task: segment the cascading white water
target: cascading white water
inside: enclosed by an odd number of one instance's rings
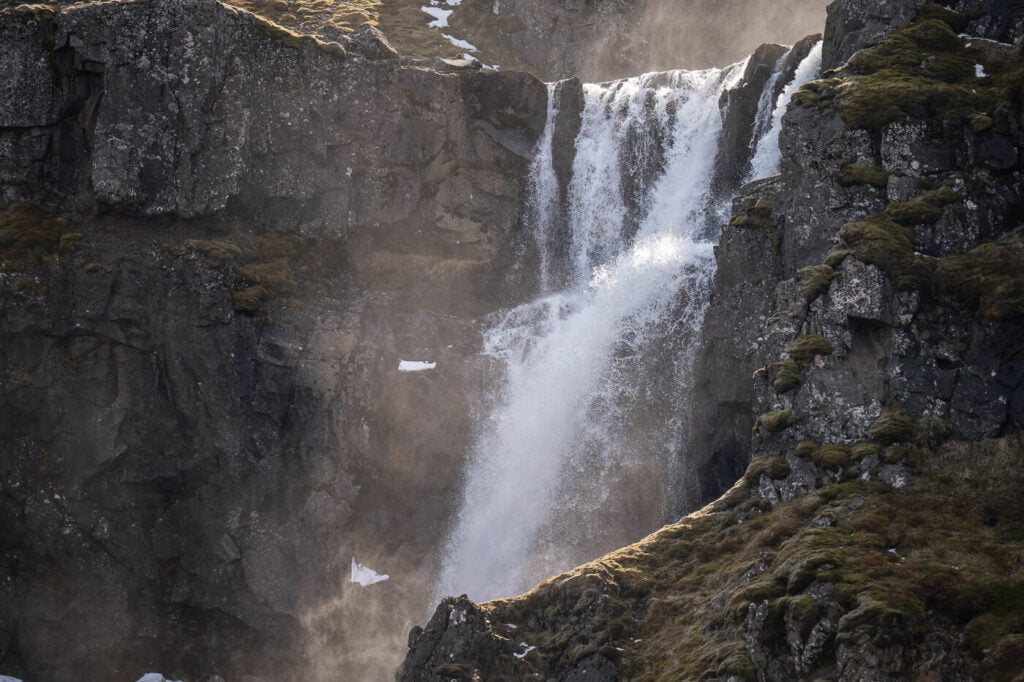
[[[782,119],[788,108],[792,96],[799,86],[816,78],[820,74],[823,42],[819,41],[799,64],[792,79],[778,96],[771,117],[771,124],[767,131],[757,139],[757,145],[751,161],[751,168],[746,178],[747,182],[771,176],[778,172],[781,161],[781,151],[779,147],[779,138],[781,130]],[[766,88],[766,92],[771,92],[772,88]]]
[[[536,153],[530,167],[527,219],[533,230],[540,257],[540,286],[542,291],[547,291],[551,285],[552,257],[552,242],[555,238],[555,217],[558,211],[559,192],[553,157],[554,134],[557,115],[557,83],[548,84],[548,98],[545,128],[537,145]]]
[[[712,244],[702,240],[712,203],[710,186],[721,127],[720,94],[741,77],[744,63],[721,70],[659,74],[584,87],[585,107],[567,199],[571,244],[565,287],[495,317],[485,335],[485,353],[503,361],[506,376],[495,409],[479,427],[458,517],[447,546],[438,591],[444,594],[466,593],[479,600],[510,595],[529,587],[533,582],[632,539],[665,521],[675,452],[680,442],[679,400],[692,340],[702,320],[713,263]],[[559,195],[549,154],[556,113],[552,105],[533,168],[531,212],[542,251],[549,238]],[[649,157],[653,144],[659,145],[659,176],[645,188],[639,206],[627,207],[621,182]],[[631,210],[640,214],[635,234],[624,225]],[[556,269],[559,264],[547,259],[542,267]]]
[[[774,116],[776,109],[776,100],[773,96],[779,80],[785,72],[785,64],[793,49],[791,46],[778,58],[773,66],[772,72],[765,84],[760,97],[752,131],[751,142],[752,147],[755,151],[758,144],[769,132],[773,128]]]

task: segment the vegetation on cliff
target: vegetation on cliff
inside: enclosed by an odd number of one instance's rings
[[[1009,680],[1016,676],[1024,625],[1024,580],[1018,570],[1024,551],[1024,516],[1015,496],[1024,480],[1019,460],[1024,441],[1013,437],[976,443],[950,442],[934,450],[910,443],[901,450],[913,474],[903,491],[860,473],[870,470],[878,447],[814,446],[799,449],[819,465],[819,488],[805,497],[770,504],[758,491],[792,475],[787,459],[755,460],[744,477],[722,499],[637,543],[544,583],[521,597],[481,605],[497,639],[506,640],[519,673],[549,675],[601,658],[614,662],[623,678],[639,680],[757,679],[757,671],[770,664],[793,680],[833,676],[855,651],[934,651],[939,658],[923,665],[963,666],[974,679]],[[836,466],[849,468],[839,481],[826,472]]]
[[[836,108],[850,127],[878,130],[891,123],[913,119],[952,123],[968,123],[978,132],[992,128],[1006,130],[1016,126],[1009,111],[1019,99],[1024,86],[1023,45],[1011,46],[957,35],[968,22],[965,17],[938,5],[923,6],[915,23],[899,29],[875,46],[858,52],[843,68],[824,74],[825,78],[804,85],[794,96],[794,103],[807,107]]]

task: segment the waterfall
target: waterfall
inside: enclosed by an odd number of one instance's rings
[[[772,97],[775,94],[779,79],[784,75],[787,60],[793,51],[792,46],[776,60],[771,74],[765,84],[760,97],[752,131],[751,146],[755,153],[759,142],[766,137],[773,127],[774,117],[773,115],[776,109],[776,99]]]
[[[724,69],[662,73],[584,87],[584,107],[573,169],[565,200],[570,234],[568,263],[542,257],[544,289],[536,300],[494,316],[486,330],[483,352],[502,362],[505,378],[495,397],[495,408],[478,427],[459,512],[445,550],[438,592],[445,594],[467,593],[478,600],[508,596],[530,587],[534,582],[629,541],[667,521],[672,502],[672,482],[681,476],[676,457],[681,437],[681,404],[693,341],[701,323],[714,263],[707,222],[713,220],[710,182],[721,129],[720,95],[743,75],[744,63]],[[532,169],[530,216],[541,251],[546,251],[560,201],[551,159],[552,133],[558,113],[552,104]],[[560,267],[561,289],[546,289]]]
[[[823,42],[819,41],[810,51],[797,67],[791,80],[777,98],[770,119],[770,126],[764,134],[756,138],[757,143],[751,163],[751,168],[746,178],[747,182],[771,176],[778,172],[781,160],[781,151],[779,147],[779,141],[782,119],[788,108],[792,96],[799,86],[816,78],[820,72]],[[773,82],[771,87],[766,87],[765,92],[772,93],[774,86]]]

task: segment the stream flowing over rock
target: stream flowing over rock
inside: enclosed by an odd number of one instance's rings
[[[452,5],[451,25],[475,30],[480,49],[508,58],[496,71],[470,59],[407,58],[379,28],[320,25],[306,35],[217,0],[129,0],[0,7],[0,671],[25,681],[159,678],[201,681],[443,679],[1013,680],[1024,652],[1018,472],[1024,422],[1024,299],[1021,214],[1024,8],[1012,1],[839,0],[825,4],[676,2],[469,0]],[[789,46],[750,42],[757,13]]]

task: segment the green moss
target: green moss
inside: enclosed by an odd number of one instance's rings
[[[769,433],[776,433],[786,429],[798,422],[792,411],[787,409],[763,414],[758,419],[758,423]]]
[[[740,651],[727,656],[717,668],[715,672],[719,679],[740,679],[754,682],[758,679],[757,675],[757,671],[750,658],[746,652]]]
[[[852,457],[851,449],[847,446],[842,444],[826,444],[816,449],[811,457],[814,462],[819,465],[830,469],[843,468],[850,464]]]
[[[772,204],[769,198],[765,197],[759,197],[753,204],[749,206],[742,212],[732,217],[729,226],[753,229],[772,229],[777,227],[777,223],[772,217]]]
[[[848,164],[840,169],[837,177],[840,184],[845,187],[868,185],[881,188],[886,187],[889,175],[889,173],[883,169],[878,167],[861,164]]]
[[[911,455],[913,451],[909,445],[901,444],[894,444],[884,448],[881,453],[882,461],[888,464],[896,464],[907,460]]]
[[[802,382],[799,365],[795,362],[791,360],[785,360],[769,364],[766,369],[774,390],[778,394],[783,394],[799,386]]]
[[[919,633],[925,621],[924,601],[915,595],[891,592],[883,594],[876,592],[872,594],[862,593],[858,598],[857,608],[842,617],[838,625],[840,640],[849,639],[861,632],[875,633],[883,629],[915,634]]]
[[[845,259],[845,258],[852,253],[847,249],[843,249],[830,252],[823,263],[834,269],[838,268]]]
[[[435,675],[445,679],[456,680],[463,680],[467,682],[478,679],[475,675],[475,671],[473,667],[465,664],[447,663],[437,667],[433,671]]]
[[[242,312],[253,312],[263,307],[271,298],[264,288],[258,285],[256,286],[251,286],[232,291],[231,294],[234,310]]]
[[[886,215],[899,225],[907,226],[934,223],[940,219],[945,206],[954,202],[959,198],[958,194],[946,185],[938,189],[928,192],[905,202],[890,203],[885,210]]]
[[[191,239],[185,242],[185,246],[190,250],[215,261],[233,261],[241,259],[243,254],[241,248],[235,244],[224,241]]]
[[[814,625],[820,621],[820,609],[818,600],[810,595],[802,594],[801,595],[786,597],[780,600],[779,606],[784,608],[786,614],[799,633],[801,638],[805,638],[810,632]]]
[[[67,234],[68,220],[56,216],[36,204],[25,202],[12,202],[0,215],[0,254],[10,257],[32,251],[38,255],[55,253],[60,246],[62,234]]]
[[[1008,319],[1024,315],[1024,278],[1020,277],[1024,269],[1024,225],[993,242],[981,245],[962,255],[952,255],[938,259],[931,282],[934,290],[960,298],[977,311],[980,317],[991,319]]]
[[[805,267],[797,271],[796,276],[801,284],[801,291],[807,301],[811,302],[823,293],[827,291],[832,281],[837,275],[831,266],[825,264]]]
[[[915,17],[915,21],[928,19],[941,21],[946,24],[954,31],[959,34],[966,30],[969,22],[967,17],[939,4],[934,3],[930,3],[921,7],[918,11]]]
[[[931,279],[934,266],[933,260],[916,255],[914,251],[914,234],[912,228],[901,225],[885,214],[881,213],[869,216],[863,220],[844,224],[840,230],[840,236],[857,258],[863,262],[876,265],[885,272],[899,289],[916,289]]]
[[[826,338],[819,335],[803,335],[796,338],[793,343],[788,346],[786,350],[792,360],[802,364],[806,364],[812,362],[816,356],[823,355],[829,355],[832,351],[832,343]]]
[[[801,558],[795,569],[789,574],[786,589],[789,594],[795,594],[800,592],[818,578],[820,572],[832,570],[842,566],[844,562],[840,551],[832,549],[821,549],[812,552]]]
[[[58,252],[65,254],[72,252],[79,241],[83,240],[84,236],[81,232],[66,232],[61,235],[58,246]]]
[[[794,454],[798,457],[805,459],[811,457],[818,448],[818,444],[811,441],[802,441],[794,448]]]
[[[775,480],[785,479],[790,473],[790,466],[784,457],[777,457],[773,458],[757,458],[753,459],[747,470],[747,476],[753,479],[759,479],[762,475],[766,475]]]
[[[869,442],[861,442],[853,445],[850,449],[851,459],[854,461],[858,461],[866,457],[877,454],[881,452],[881,448],[878,444]]]
[[[879,443],[887,444],[912,441],[914,434],[914,422],[901,407],[884,410],[869,429],[869,435],[871,439]]]
[[[973,132],[980,133],[990,130],[993,126],[994,122],[990,115],[979,113],[975,113],[970,116],[969,119],[970,126]]]
[[[893,122],[913,119],[975,126],[975,116],[998,113],[1001,118],[993,122],[996,128],[1012,128],[1012,106],[1017,102],[1024,80],[1024,72],[1014,48],[998,48],[982,41],[974,41],[969,49],[952,24],[961,25],[962,17],[949,11],[924,11],[913,25],[901,28],[872,47],[858,52],[832,77],[805,85],[793,99],[800,106],[835,107],[850,127],[878,130]],[[981,63],[990,77],[980,79],[975,76],[975,63]]]

